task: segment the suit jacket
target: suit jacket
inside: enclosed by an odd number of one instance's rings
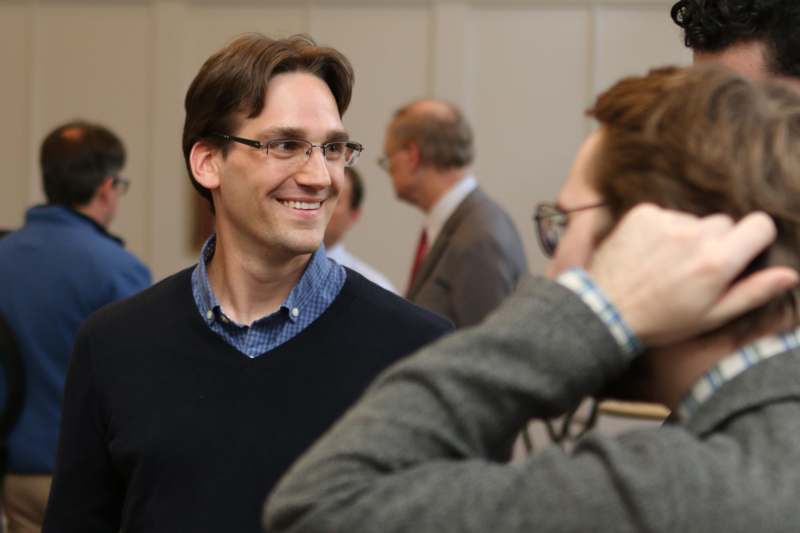
[[[527,261],[519,235],[509,214],[477,187],[461,203],[446,222],[436,240],[431,246],[407,295],[409,300],[448,318],[458,327],[476,324],[497,307],[515,287],[521,275],[527,271]]]
[[[568,289],[542,279],[522,283],[501,309],[481,325],[442,339],[386,372],[341,421],[298,462],[273,494],[266,511],[272,533],[306,533],[328,531],[399,533],[479,532],[748,533],[786,533],[800,530],[800,359],[800,350],[775,355],[727,382],[686,421],[614,436],[592,435],[580,440],[569,454],[553,446],[512,465],[504,464],[516,435],[530,418],[553,417],[576,405],[583,396],[595,393],[627,368],[633,356],[623,352],[601,320]]]

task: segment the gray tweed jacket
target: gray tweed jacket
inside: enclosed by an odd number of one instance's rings
[[[349,413],[293,467],[270,499],[264,517],[270,531],[299,533],[364,532],[388,533],[645,532],[800,532],[800,352],[787,352],[765,361],[724,385],[687,423],[636,431],[614,437],[595,435],[583,439],[569,455],[556,448],[545,450],[520,464],[504,464],[515,436],[529,418],[560,415],[619,375],[630,363],[598,318],[570,291],[545,280],[525,281],[506,304],[484,324],[441,340],[387,371]]]

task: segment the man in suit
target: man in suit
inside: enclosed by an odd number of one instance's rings
[[[391,176],[397,197],[417,207],[426,214],[410,277],[406,296],[411,301],[447,317],[460,327],[476,324],[492,311],[512,291],[521,275],[528,269],[522,244],[514,224],[505,210],[485,194],[470,171],[474,151],[472,131],[461,111],[450,103],[438,100],[419,100],[406,105],[397,110],[387,128],[381,165]]]
[[[748,77],[761,78],[768,76],[777,76],[800,79],[800,34],[797,30],[800,25],[800,3],[795,0],[774,0],[755,2],[743,2],[736,0],[718,0],[714,2],[703,0],[681,0],[672,5],[671,16],[674,22],[683,29],[685,45],[693,50],[695,62],[718,61]]]

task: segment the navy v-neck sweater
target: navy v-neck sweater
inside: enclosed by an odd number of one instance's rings
[[[352,271],[330,308],[296,338],[252,360],[226,343],[204,324],[193,301],[189,268],[130,299],[100,310],[83,325],[76,342],[66,386],[58,458],[43,532],[172,532],[258,532],[264,498],[289,465],[351,405],[375,376],[392,363],[442,335],[453,327],[445,320],[382,289]]]

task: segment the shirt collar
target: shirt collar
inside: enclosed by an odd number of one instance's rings
[[[680,420],[685,421],[695,414],[702,404],[706,403],[722,386],[750,368],[771,357],[791,351],[800,347],[800,328],[781,334],[764,337],[738,350],[720,361],[703,375],[689,390],[680,403],[677,414]]]
[[[76,210],[65,205],[57,204],[40,204],[28,209],[26,213],[26,222],[37,221],[50,221],[63,222],[69,220],[76,221],[80,221],[90,226],[102,235],[124,246],[124,241],[119,237],[108,232],[106,228],[93,219]]]
[[[296,322],[306,306],[313,297],[325,288],[329,276],[335,275],[335,263],[327,258],[323,244],[313,254],[303,274],[280,307],[279,312],[284,312],[292,322]],[[202,247],[198,264],[193,274],[196,278],[199,311],[206,321],[211,321],[218,317],[229,323],[242,327],[226,316],[219,303],[209,282],[206,265],[214,255],[216,247],[216,234],[212,234],[207,240]],[[255,320],[254,324],[273,316],[273,314]]]
[[[476,178],[472,175],[467,175],[457,183],[435,203],[428,214],[425,223],[428,245],[432,246],[447,221],[453,213],[466,197],[478,186]]]

